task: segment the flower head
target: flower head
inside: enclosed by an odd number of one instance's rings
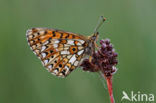
[[[107,40],[101,40],[100,43],[101,47],[97,48],[99,49],[93,53],[91,61],[88,60],[90,59],[87,59],[83,60],[82,64],[80,65],[82,66],[84,71],[97,72],[99,71],[103,73],[104,75],[104,76],[108,77],[113,75],[116,71],[117,70],[115,66],[116,66],[118,62],[117,60],[117,56],[118,56],[114,49],[113,48],[112,44],[111,44],[109,39],[105,39]]]

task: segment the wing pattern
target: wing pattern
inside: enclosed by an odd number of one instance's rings
[[[59,30],[50,29],[42,28],[31,28],[33,29],[29,29],[26,34],[27,36],[28,43],[33,51],[39,58],[42,62],[42,63],[48,70],[48,71],[57,76],[61,77],[65,77],[72,71],[77,67],[78,67],[82,59],[85,55],[85,50],[87,47],[86,37],[76,34]]]

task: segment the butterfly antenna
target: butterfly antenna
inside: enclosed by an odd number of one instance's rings
[[[99,29],[106,19],[107,18],[105,18],[102,16],[100,16],[100,18],[94,30],[94,33],[97,33],[98,28]]]

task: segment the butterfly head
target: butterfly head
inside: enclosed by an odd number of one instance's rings
[[[99,34],[100,33],[96,32],[90,37],[91,42],[96,42],[98,38]]]
[[[98,39],[99,34],[100,33],[96,32],[91,36],[90,36],[88,40],[89,40],[88,43],[89,41],[88,46],[88,50],[87,51],[89,55],[92,55],[95,50],[96,46],[96,43]]]

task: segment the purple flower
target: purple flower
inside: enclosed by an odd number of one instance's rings
[[[117,70],[115,66],[116,66],[118,62],[117,57],[118,56],[114,49],[113,48],[112,44],[111,44],[109,39],[105,39],[107,40],[100,40],[100,45],[101,45],[95,53],[93,53],[91,61],[88,60],[90,59],[87,59],[83,60],[82,64],[79,66],[82,66],[84,71],[96,72],[100,72],[99,71],[103,73],[105,75],[103,76],[109,77],[113,75],[116,71]]]

